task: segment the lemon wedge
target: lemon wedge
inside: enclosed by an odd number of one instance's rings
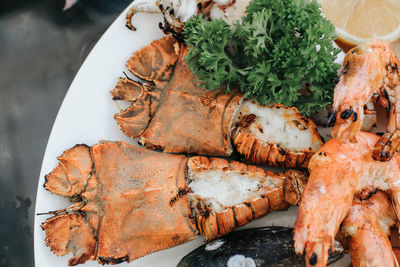
[[[335,25],[338,38],[337,44],[344,49],[349,48],[366,41],[372,38],[376,38],[392,42],[400,37],[400,0],[317,0],[321,5],[322,13]]]

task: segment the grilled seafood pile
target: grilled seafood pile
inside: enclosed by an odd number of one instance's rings
[[[68,263],[73,266],[93,259],[103,264],[112,264],[133,260],[153,252],[169,248],[194,239],[201,235],[210,240],[226,234],[237,228],[274,210],[283,210],[299,202],[306,183],[307,176],[303,171],[289,170],[276,174],[254,166],[218,158],[208,158],[201,156],[189,157],[178,153],[212,156],[230,156],[235,151],[247,162],[267,165],[291,167],[306,167],[312,155],[323,143],[314,123],[300,114],[296,109],[279,105],[261,106],[245,98],[238,88],[232,88],[231,93],[225,93],[224,88],[214,91],[208,91],[201,87],[196,78],[188,69],[184,59],[187,50],[185,46],[172,37],[166,37],[152,43],[134,54],[127,63],[127,68],[141,80],[121,78],[111,93],[113,99],[131,102],[131,106],[114,116],[122,131],[129,137],[138,138],[144,149],[121,142],[103,142],[91,147],[80,145],[68,150],[59,158],[60,163],[46,178],[45,188],[51,192],[68,198],[74,203],[68,208],[52,212],[55,216],[46,220],[41,226],[46,234],[46,244],[56,255],[74,254]],[[171,154],[148,150],[157,149]]]
[[[336,122],[332,132],[333,137],[318,150],[311,159],[309,165],[310,176],[298,210],[298,215],[295,225],[295,248],[298,255],[304,252],[308,266],[326,266],[328,251],[333,248],[334,240],[338,233],[348,245],[354,266],[398,266],[388,237],[390,228],[398,224],[400,209],[400,179],[399,174],[400,155],[395,153],[397,146],[397,130],[396,117],[397,112],[396,91],[398,87],[398,60],[388,44],[378,40],[372,40],[348,52],[339,82],[335,89],[334,108],[336,115]],[[369,101],[374,99],[385,105],[389,115],[388,133],[382,136],[359,131],[364,112],[363,107]],[[386,194],[390,196],[391,204]]]
[[[218,158],[192,157],[157,152],[141,148],[122,142],[103,142],[91,147],[78,145],[66,151],[58,158],[60,163],[46,178],[45,188],[54,193],[68,198],[75,203],[67,209],[52,212],[55,216],[46,220],[41,226],[46,233],[46,243],[56,255],[65,255],[72,251],[74,257],[70,259],[69,265],[75,265],[91,260],[111,264],[127,261],[195,239],[199,234],[211,240],[233,231],[232,230],[272,211],[286,209],[290,204],[297,205],[305,185],[307,177],[303,172],[292,170],[276,174],[254,166]]]
[[[103,142],[91,147],[79,145],[66,151],[59,159],[60,163],[46,178],[45,188],[51,192],[68,198],[75,203],[66,209],[50,212],[54,216],[43,223],[42,227],[46,234],[46,243],[56,255],[74,254],[68,263],[73,266],[93,259],[103,264],[113,264],[127,261],[195,239],[199,235],[212,240],[274,210],[281,210],[298,203],[305,187],[294,231],[296,253],[305,253],[307,266],[326,266],[329,250],[334,250],[334,241],[337,236],[348,246],[355,267],[374,263],[395,266],[396,262],[388,236],[390,228],[398,223],[396,214],[400,214],[400,191],[398,174],[400,155],[395,154],[399,141],[397,129],[398,60],[387,43],[374,40],[351,50],[345,60],[340,80],[335,89],[334,110],[331,120],[335,120],[332,139],[324,144],[313,122],[303,116],[295,109],[279,105],[261,106],[245,98],[238,88],[232,88],[229,94],[222,88],[215,91],[206,91],[188,69],[184,59],[187,48],[172,37],[165,37],[136,52],[128,61],[127,67],[141,81],[134,81],[128,77],[120,79],[111,94],[113,99],[131,102],[131,106],[114,116],[124,134],[132,138],[138,138],[144,149],[121,142]],[[129,28],[132,16],[137,12],[161,10],[165,18],[165,31],[179,33],[186,15],[180,8],[183,2],[158,0],[157,2],[137,1],[127,17]],[[389,118],[388,133],[381,137],[360,131],[366,104],[373,99],[387,108]],[[235,151],[248,163],[288,167],[309,167],[310,177],[306,187],[306,173],[292,170],[276,174],[254,166],[215,157],[232,155]],[[193,13],[211,14],[212,7],[225,8],[236,1],[186,1],[187,7]],[[204,155],[190,157],[176,153]],[[174,154],[152,151],[147,149],[155,149]],[[393,201],[393,209],[387,196]]]
[[[125,135],[138,139],[147,149],[120,142],[103,142],[91,147],[80,145],[68,150],[59,158],[60,163],[46,178],[45,188],[51,192],[68,198],[75,203],[68,208],[52,212],[55,216],[45,221],[42,226],[46,233],[46,244],[56,255],[74,254],[68,264],[75,265],[91,260],[112,264],[127,261],[195,239],[200,234],[210,241],[274,210],[282,210],[298,203],[308,177],[301,171],[290,170],[276,174],[257,167],[219,158],[191,157],[175,153],[198,154],[210,156],[229,156],[235,150],[248,162],[279,166],[306,167],[311,156],[322,144],[322,139],[312,121],[300,115],[297,109],[278,105],[260,106],[244,98],[237,88],[229,94],[221,90],[207,91],[200,87],[195,76],[189,71],[184,61],[186,48],[170,36],[152,43],[134,54],[127,64],[129,70],[142,80],[138,82],[128,78],[121,78],[111,93],[114,100],[130,101],[132,105],[114,116]],[[148,149],[157,149],[175,154],[156,152]],[[287,139],[283,137],[289,134],[293,138]]]
[[[145,82],[138,82],[125,78],[121,78],[115,88],[111,93],[114,100],[132,101],[132,105],[114,116],[122,131],[128,136],[134,138],[139,137],[139,142],[148,148],[161,150],[174,153],[192,153],[210,156],[230,156],[235,149],[248,162],[275,166],[296,167],[306,167],[311,156],[323,143],[314,123],[300,114],[296,108],[285,107],[281,105],[261,106],[245,99],[238,89],[232,88],[231,93],[225,93],[224,88],[214,91],[207,91],[198,83],[197,78],[188,68],[184,60],[187,48],[171,37],[167,37],[153,42],[148,46],[134,53],[127,63],[127,68],[134,74]]]
[[[361,131],[357,136],[357,143],[345,142],[338,139],[329,139],[312,158],[309,165],[310,176],[298,211],[298,216],[295,226],[295,246],[297,253],[301,254],[305,251],[307,260],[315,263],[309,265],[326,266],[328,249],[333,249],[333,242],[341,224],[349,211],[355,196],[363,199],[376,189],[390,192],[396,212],[400,211],[399,177],[398,172],[400,165],[400,155],[396,155],[388,162],[375,161],[372,157],[373,147],[379,139],[379,136]],[[357,214],[358,219],[363,220],[364,218]],[[368,244],[371,248],[374,244]]]

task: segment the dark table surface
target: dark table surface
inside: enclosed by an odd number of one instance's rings
[[[64,0],[3,0],[0,5],[0,267],[34,266],[33,233],[34,209],[37,185],[42,159],[50,132],[58,110],[73,78],[92,47],[111,23],[132,0],[81,0],[69,10],[63,12]]]

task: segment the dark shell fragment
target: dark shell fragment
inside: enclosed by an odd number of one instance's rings
[[[200,266],[204,267],[227,266],[271,266],[275,267],[282,266],[307,266],[303,255],[296,255],[294,249],[293,232],[293,228],[274,226],[244,230],[235,232],[228,235],[210,242],[199,247],[182,258],[176,267],[189,267]],[[344,256],[344,252],[335,252],[330,254],[328,264],[335,262]]]

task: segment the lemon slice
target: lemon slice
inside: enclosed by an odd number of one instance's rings
[[[400,37],[400,0],[317,0],[321,5],[322,13],[336,26],[336,32],[339,38],[339,45],[342,44],[351,47],[364,42],[372,38],[376,38],[392,42]]]

